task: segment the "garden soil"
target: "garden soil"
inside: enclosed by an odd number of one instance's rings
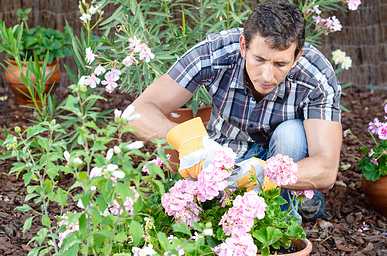
[[[356,166],[359,156],[358,149],[361,144],[371,144],[367,131],[368,122],[375,117],[384,118],[383,105],[387,103],[387,92],[379,92],[361,91],[349,88],[345,90],[342,100],[343,104],[351,112],[344,112],[342,116],[343,129],[345,134],[341,157],[341,164],[336,184],[327,194],[327,208],[331,218],[304,223],[308,237],[313,244],[313,255],[387,255],[387,220],[370,207],[361,189],[361,176]],[[17,212],[14,208],[23,204],[23,200],[26,192],[21,179],[9,174],[10,162],[1,162],[0,167],[0,256],[17,255],[26,255],[31,248],[27,243],[31,237],[31,233],[22,234],[22,228],[24,221],[30,215]],[[0,101],[0,128],[10,128],[17,125],[25,129],[32,119],[31,111],[15,106],[12,95],[6,100]],[[124,94],[105,95],[109,100],[102,108],[118,108],[122,109],[134,99]],[[35,220],[31,231],[36,232],[39,228]],[[359,140],[355,139],[355,134]]]

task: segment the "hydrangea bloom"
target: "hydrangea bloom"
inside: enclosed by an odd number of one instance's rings
[[[201,210],[200,208],[194,201],[197,194],[197,185],[195,181],[185,180],[179,180],[170,190],[170,191],[162,196],[161,202],[167,214],[171,216],[175,217],[176,221],[185,223],[188,225],[192,225],[193,222],[200,220],[198,216]]]
[[[224,190],[228,184],[227,178],[231,175],[231,173],[217,168],[216,169],[214,165],[210,165],[205,168],[199,173],[198,178],[197,184],[198,190],[197,197],[199,201],[204,202],[208,200],[212,200],[214,198],[219,195],[219,192]]]
[[[230,256],[228,255],[237,256],[253,256],[257,255],[257,248],[254,243],[253,239],[250,234],[246,234],[242,236],[233,236],[229,238],[226,239],[225,242],[215,247],[214,250],[215,253],[220,256]]]
[[[231,148],[227,147],[222,147],[218,149],[217,149],[214,154],[216,156],[213,160],[213,165],[214,165],[216,169],[228,169],[232,168],[235,164],[235,161],[236,155]]]
[[[263,198],[257,195],[254,191],[249,191],[251,192],[247,192],[242,196],[237,196],[233,203],[233,207],[229,209],[227,213],[223,216],[220,222],[225,233],[225,234],[239,236],[248,233],[252,227],[254,223],[254,218],[262,219],[265,215],[265,211],[267,206]]]
[[[288,156],[279,154],[270,158],[266,161],[266,165],[264,169],[265,175],[271,180],[279,186],[293,184],[297,182],[297,178],[296,174],[298,169],[296,163]]]

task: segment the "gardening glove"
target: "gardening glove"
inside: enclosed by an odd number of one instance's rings
[[[202,168],[203,170],[206,153],[204,146],[204,140],[208,138],[207,132],[201,119],[198,117],[182,123],[169,130],[166,137],[167,141],[172,147],[178,151],[180,160],[179,171],[183,178],[189,178],[196,179]]]
[[[234,189],[237,188],[244,188],[248,191],[254,190],[255,192],[259,192],[261,189],[268,190],[276,187],[276,184],[267,177],[264,174],[265,161],[258,158],[253,157],[236,164],[238,166],[233,172],[229,179],[229,187]]]

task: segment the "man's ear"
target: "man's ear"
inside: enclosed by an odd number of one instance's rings
[[[240,36],[240,52],[242,57],[245,58],[246,56],[246,52],[247,46],[246,39],[242,33]]]
[[[295,60],[293,64],[292,69],[296,64],[297,66],[297,63],[302,56],[303,56],[304,52],[303,47],[299,52],[295,58]]]

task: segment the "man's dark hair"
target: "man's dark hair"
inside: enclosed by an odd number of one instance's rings
[[[270,1],[266,1],[259,3],[252,14],[244,24],[244,31],[243,33],[246,39],[247,48],[250,42],[257,33],[264,38],[268,38],[271,45],[274,49],[285,50],[295,41],[297,45],[295,52],[296,57],[304,45],[305,37],[304,17],[300,10],[294,5],[285,0],[272,0]]]

